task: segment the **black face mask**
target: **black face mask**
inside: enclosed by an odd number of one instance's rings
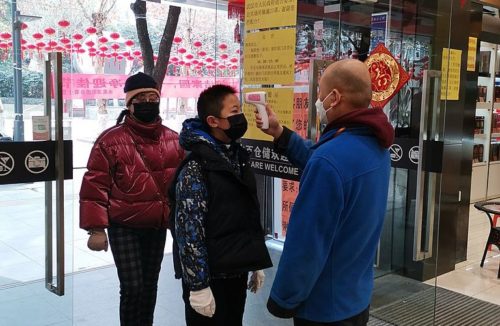
[[[230,139],[234,141],[240,138],[244,135],[247,130],[247,121],[244,114],[240,113],[226,118],[224,119],[227,119],[230,125],[230,129],[225,129],[223,130],[224,132]]]
[[[143,102],[141,103],[135,103],[133,104],[134,108],[133,116],[138,120],[144,123],[150,123],[154,121],[159,115],[159,102]]]

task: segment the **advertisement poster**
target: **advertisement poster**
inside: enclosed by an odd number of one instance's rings
[[[378,13],[372,14],[371,23],[371,32],[370,39],[371,37],[370,46],[370,52],[377,47],[378,44],[381,43],[385,44],[387,35],[388,23],[388,12]]]
[[[245,74],[242,82],[247,85],[294,84],[294,78],[295,52],[296,32],[295,28],[279,30],[273,30],[247,34],[245,38],[244,47],[244,68]]]
[[[245,0],[245,25],[246,31],[276,27],[295,26],[297,19],[297,0]]]
[[[462,50],[444,48],[442,55],[442,71],[441,94],[441,100],[459,100],[460,80],[460,73]]]
[[[32,124],[33,140],[50,140],[49,129],[49,117],[47,116],[32,116]]]
[[[467,69],[467,71],[475,71],[476,69],[476,61],[477,47],[477,43],[478,39],[475,37],[469,37],[468,50]]]

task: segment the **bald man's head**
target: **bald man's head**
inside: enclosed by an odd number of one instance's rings
[[[371,80],[367,66],[362,61],[350,59],[346,59],[334,63],[327,67],[321,78],[320,87],[329,90],[338,89],[347,102],[348,102],[353,109],[365,108],[369,106],[372,97]]]

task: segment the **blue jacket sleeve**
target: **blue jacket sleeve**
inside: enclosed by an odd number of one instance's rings
[[[269,299],[268,306],[271,313],[282,318],[290,318],[294,316],[297,308],[306,300],[321,274],[330,255],[331,249],[337,232],[344,201],[343,191],[341,178],[337,170],[326,158],[314,157],[308,162],[301,181],[300,190],[293,209],[287,231],[287,235],[283,251]]]
[[[294,132],[290,135],[290,139],[287,147],[286,154],[287,157],[292,164],[296,166],[302,170],[304,169],[308,161],[314,150],[312,149],[313,143],[309,140],[305,140],[298,135],[298,134]]]
[[[176,186],[176,200],[175,231],[176,239],[179,249],[179,254],[182,267],[183,279],[191,291],[195,291],[203,289],[209,286],[209,278],[208,255],[206,246],[205,227],[205,221],[208,209],[207,203],[208,195],[200,164],[192,159],[183,169],[179,175]]]

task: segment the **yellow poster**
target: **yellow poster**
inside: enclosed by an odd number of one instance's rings
[[[266,91],[266,100],[276,114],[281,124],[293,130],[292,126],[294,93],[293,88],[254,88],[250,89],[243,89],[243,93],[258,91]],[[248,121],[248,129],[243,138],[266,141],[273,141],[272,137],[267,135],[263,131],[256,127],[255,116],[255,106],[243,102],[243,111]]]
[[[459,100],[460,80],[460,76],[461,60],[462,50],[444,48],[442,55],[442,72],[441,95],[441,100]]]
[[[477,38],[475,37],[469,37],[468,51],[467,70],[468,71],[475,71],[476,62],[477,44]]]
[[[295,28],[280,30],[273,30],[247,34],[245,38],[244,47],[244,73],[243,84],[249,85],[294,84],[294,78],[295,50],[296,32]]]
[[[262,29],[275,27],[292,26],[296,26],[297,16],[297,0],[245,0],[245,27],[247,31],[250,30]]]

